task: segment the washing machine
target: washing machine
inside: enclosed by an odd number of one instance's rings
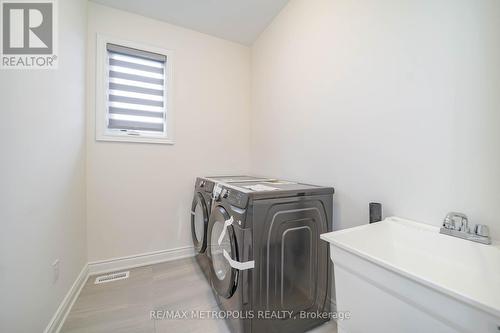
[[[220,309],[233,313],[225,320],[232,333],[273,332],[304,332],[329,320],[317,313],[329,314],[330,305],[331,265],[329,259],[329,249],[327,243],[320,241],[320,234],[331,231],[334,188],[272,180],[274,181],[246,182],[221,184],[216,190],[207,232],[207,254],[210,270],[210,281]]]
[[[259,181],[273,181],[269,178],[244,175],[234,175],[232,176],[221,176],[199,177],[196,180],[195,185],[194,196],[191,209],[191,230],[196,259],[201,269],[207,278],[209,277],[209,263],[206,255],[207,239],[207,229],[212,206],[212,199],[214,188],[216,188],[217,184],[254,182]]]

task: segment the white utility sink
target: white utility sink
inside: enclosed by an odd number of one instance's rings
[[[424,224],[393,217],[377,223],[324,234],[320,238],[330,243],[330,254],[334,264],[337,311],[351,311],[351,319],[339,322],[339,332],[357,333],[438,332],[485,332],[500,333],[500,246],[496,241],[491,245],[485,245],[457,238],[439,234],[439,228]]]

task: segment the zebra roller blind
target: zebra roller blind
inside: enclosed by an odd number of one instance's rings
[[[165,79],[166,56],[108,43],[106,45],[108,57],[108,113],[108,129],[126,131],[144,131],[161,134],[166,131]]]

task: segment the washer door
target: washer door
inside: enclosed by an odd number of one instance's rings
[[[195,249],[196,253],[201,253],[205,252],[207,245],[207,239],[208,217],[208,212],[207,205],[202,195],[197,191],[193,200],[191,214],[191,227],[193,242]]]
[[[232,268],[223,254],[224,249],[232,259],[238,261],[236,241],[233,225],[227,226],[223,236],[219,245],[219,240],[224,229],[225,221],[230,219],[229,215],[223,207],[217,206],[211,213],[208,231],[208,254],[211,259],[210,264],[211,277],[212,285],[218,295],[229,299],[233,294],[236,288],[238,276],[238,270]]]

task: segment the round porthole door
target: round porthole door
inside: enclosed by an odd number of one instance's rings
[[[238,261],[237,245],[233,226],[229,225],[225,227],[225,222],[231,218],[223,207],[219,206],[213,210],[209,220],[208,237],[208,254],[211,260],[210,268],[212,285],[219,295],[226,298],[230,298],[236,289],[238,276],[238,270],[232,267],[224,255],[225,251],[231,259]]]
[[[203,197],[200,193],[196,193],[196,194],[193,200],[191,214],[191,225],[192,237],[195,250],[197,253],[201,253],[205,252],[207,245],[207,233],[209,217],[208,216],[208,210],[207,205]]]

